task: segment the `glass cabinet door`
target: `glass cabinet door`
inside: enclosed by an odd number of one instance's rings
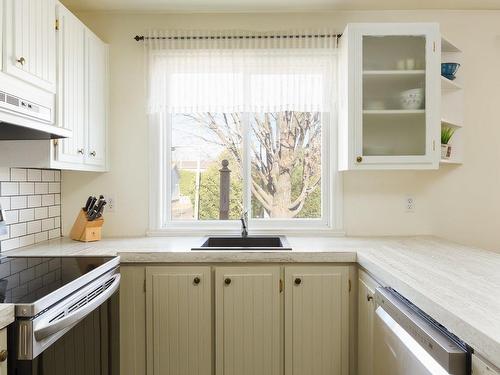
[[[362,100],[362,156],[420,156],[426,154],[426,105],[425,101],[426,83],[426,36],[403,36],[399,35],[383,36],[363,35],[362,40],[362,89],[363,93]]]
[[[441,124],[441,84],[440,69],[441,38],[438,23],[351,23],[346,26],[339,44],[339,170],[430,169],[439,168],[439,139]]]

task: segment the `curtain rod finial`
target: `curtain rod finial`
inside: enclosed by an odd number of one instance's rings
[[[146,38],[143,36],[142,36],[137,35],[133,38],[137,41],[142,41]]]

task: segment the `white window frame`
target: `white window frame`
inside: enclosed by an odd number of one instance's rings
[[[240,234],[241,224],[238,220],[172,220],[167,217],[171,212],[170,200],[171,175],[170,171],[171,161],[171,141],[170,137],[171,121],[171,114],[150,115],[150,124],[149,128],[150,138],[150,170],[149,227],[148,236],[167,236],[221,234]],[[322,219],[249,219],[250,234],[266,234],[297,235],[306,234],[343,235],[343,189],[342,174],[338,171],[337,128],[337,116],[328,119],[326,124],[322,124],[322,174],[321,178],[322,206]],[[244,154],[244,192],[244,203],[245,209],[251,195],[250,188],[247,183],[250,177],[250,158]],[[248,136],[243,136],[244,142],[248,142]],[[249,148],[244,145],[244,149],[248,152]]]

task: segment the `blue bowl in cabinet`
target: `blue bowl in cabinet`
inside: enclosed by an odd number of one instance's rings
[[[441,66],[441,75],[451,80],[455,79],[455,75],[460,65],[459,63],[442,63]]]

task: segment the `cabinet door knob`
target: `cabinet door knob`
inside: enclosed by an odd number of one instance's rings
[[[195,285],[198,285],[201,281],[202,280],[198,277],[195,277],[193,281]]]
[[[300,285],[302,283],[302,279],[300,278],[295,278],[294,282],[296,285]]]
[[[364,160],[363,159],[361,156],[358,156],[356,159],[357,162],[360,163]]]
[[[225,278],[224,282],[226,285],[230,285],[231,283],[231,279],[229,278]]]
[[[7,360],[8,355],[8,351],[6,350],[1,350],[0,353],[0,362],[3,362]]]
[[[26,61],[27,60],[23,57],[20,57],[20,58],[16,60],[19,64],[24,65]]]
[[[92,151],[91,153],[90,151],[90,156],[91,156],[95,157],[96,155],[96,151]]]
[[[77,152],[78,153],[83,155],[84,153],[84,149],[82,148],[80,149],[78,149]]]
[[[367,301],[369,301],[369,302],[373,300],[373,296],[369,294],[367,294]]]

